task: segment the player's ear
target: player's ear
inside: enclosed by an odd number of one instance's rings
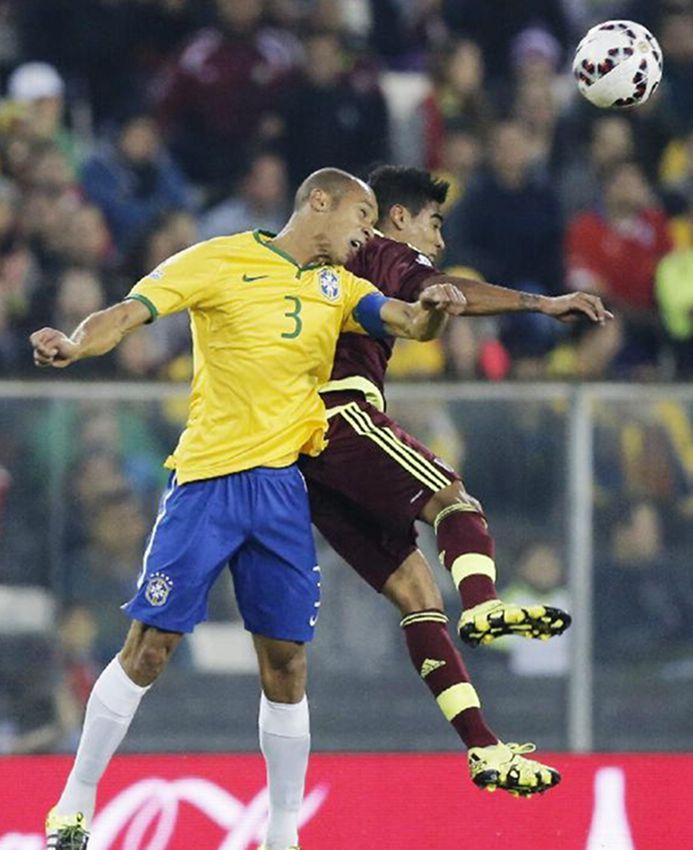
[[[390,220],[397,230],[401,230],[405,227],[409,216],[407,209],[402,204],[393,204],[389,211],[389,216]]]
[[[329,210],[332,206],[332,200],[329,194],[323,188],[313,188],[309,195],[308,201],[311,209],[317,212],[323,212]]]

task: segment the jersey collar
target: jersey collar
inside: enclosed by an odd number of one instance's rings
[[[255,240],[261,245],[277,254],[285,260],[289,262],[301,272],[321,267],[321,263],[313,263],[303,266],[299,265],[295,259],[289,254],[276,246],[267,240],[274,238],[277,234],[261,229],[257,229],[252,232]]]

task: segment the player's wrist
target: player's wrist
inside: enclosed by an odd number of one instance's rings
[[[64,359],[73,362],[85,356],[83,352],[83,339],[76,339],[72,337],[67,337],[63,347],[63,355]]]
[[[549,312],[549,308],[552,298],[534,293],[523,293],[520,294],[520,302],[523,310],[530,312],[534,312],[545,313]]]

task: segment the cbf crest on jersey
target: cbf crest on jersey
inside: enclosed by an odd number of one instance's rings
[[[160,572],[156,572],[148,580],[145,592],[145,596],[147,600],[152,606],[159,607],[163,606],[167,601],[173,586],[172,580],[166,575]]]
[[[340,295],[340,283],[338,273],[331,269],[327,268],[321,270],[319,274],[319,281],[320,289],[325,298],[331,301],[338,299]]]

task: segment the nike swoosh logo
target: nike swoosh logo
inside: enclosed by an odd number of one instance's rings
[[[251,282],[267,278],[268,276],[269,275],[250,276],[246,274],[244,274],[242,279],[246,282]]]

